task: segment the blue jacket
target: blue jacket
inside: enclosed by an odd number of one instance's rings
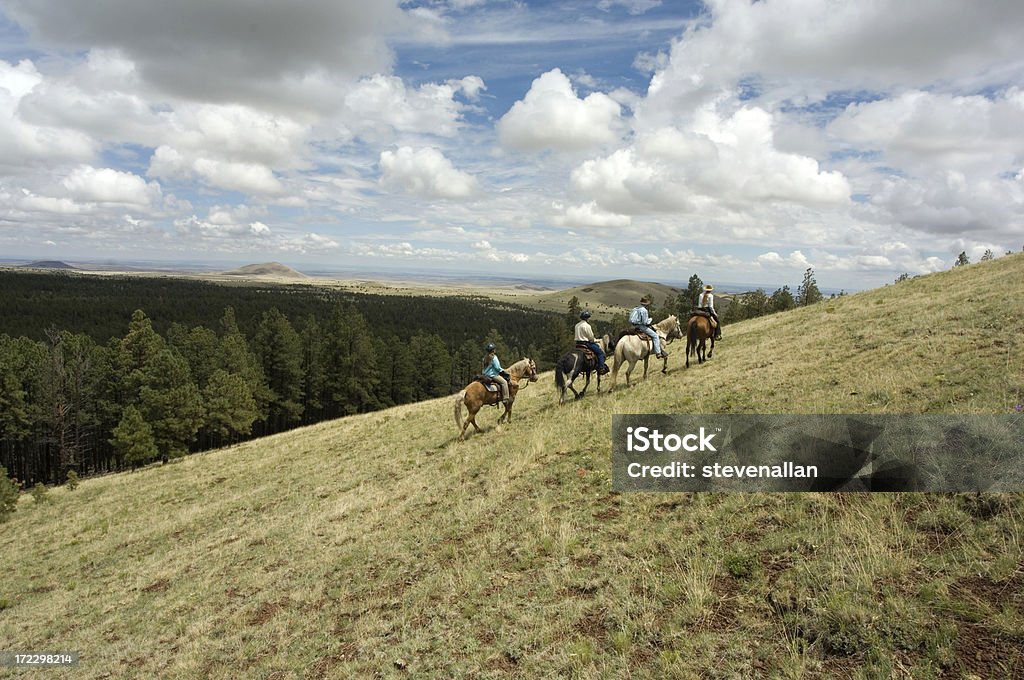
[[[502,372],[502,368],[496,355],[494,355],[491,360],[483,369],[483,374],[490,377],[498,376]]]
[[[652,322],[647,309],[642,305],[634,308],[631,312],[629,318],[629,322],[635,326],[647,326]]]

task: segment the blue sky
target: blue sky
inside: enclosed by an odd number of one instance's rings
[[[64,2],[57,0],[0,0],[0,257],[238,262],[279,261],[302,267],[487,271],[512,276],[565,276],[584,281],[628,277],[677,282],[697,272],[706,281],[798,283],[809,266],[823,287],[863,290],[898,277],[948,268],[962,250],[976,260],[989,248],[998,256],[1024,246],[1024,15],[1015,2],[995,0],[966,11],[959,0],[919,0],[891,3],[790,0],[679,2],[648,0],[363,2],[308,0],[298,12],[280,3],[231,0]]]

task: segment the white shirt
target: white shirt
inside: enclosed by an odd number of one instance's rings
[[[597,342],[592,329],[587,320],[582,320],[575,325],[575,342]]]
[[[698,307],[708,307],[714,313],[714,295],[710,292],[703,292],[698,300]]]

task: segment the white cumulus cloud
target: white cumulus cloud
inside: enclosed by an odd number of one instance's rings
[[[399,189],[405,192],[428,198],[438,198],[459,199],[471,197],[477,192],[478,184],[474,177],[457,169],[439,150],[429,147],[417,149],[405,146],[393,151],[385,151],[380,154],[381,182],[382,186]]]
[[[621,109],[619,104],[606,94],[595,92],[582,99],[577,96],[568,77],[556,68],[537,78],[523,99],[517,102],[498,122],[497,129],[501,142],[507,147],[529,151],[538,151],[543,149],[578,150],[613,142],[618,139],[621,123]]]

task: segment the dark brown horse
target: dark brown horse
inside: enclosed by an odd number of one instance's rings
[[[703,363],[705,359],[712,357],[715,343],[714,332],[709,318],[695,313],[689,318],[687,330],[686,361],[684,365],[688,368],[690,364],[689,358],[692,350],[696,355],[698,363]],[[710,338],[711,346],[705,358],[706,342]]]
[[[454,416],[457,426],[461,428],[459,441],[463,441],[468,428],[471,423],[477,432],[481,431],[475,420],[477,414],[484,405],[496,405],[501,403],[501,390],[490,392],[481,382],[475,381],[454,396]],[[513,403],[518,390],[526,385],[521,383],[524,379],[530,382],[537,381],[537,371],[535,362],[529,358],[525,358],[508,367],[507,371],[512,378],[509,382],[509,403],[504,405],[504,412],[498,419],[499,424],[503,421],[510,422]],[[464,403],[468,412],[466,420],[462,421],[462,407]]]

